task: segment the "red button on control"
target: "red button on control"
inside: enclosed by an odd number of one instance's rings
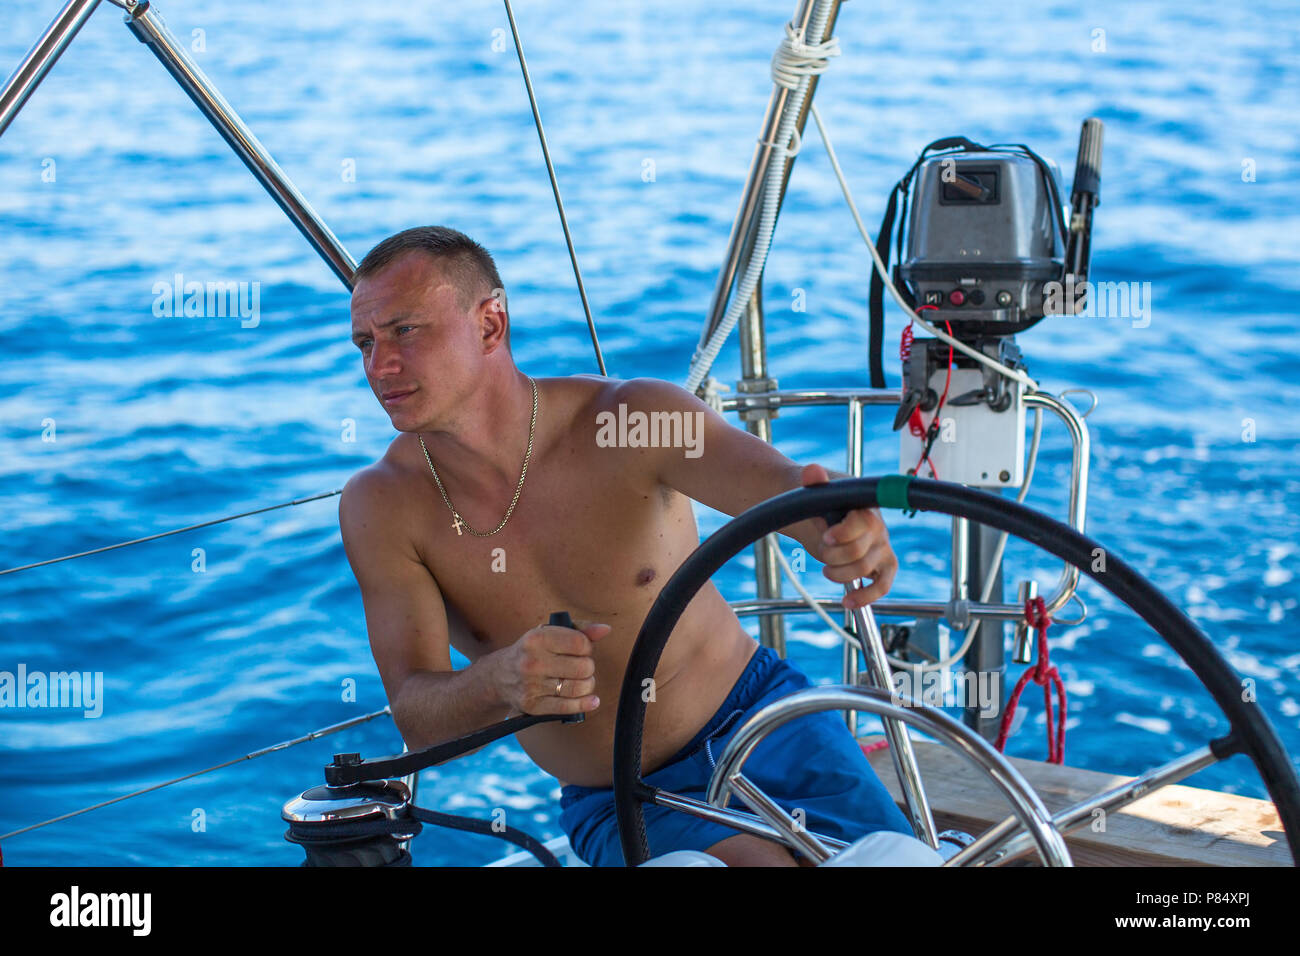
[[[949,293],[949,300],[953,306],[961,306],[965,301],[966,297],[964,291],[957,289]]]

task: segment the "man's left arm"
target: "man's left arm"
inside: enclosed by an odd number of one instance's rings
[[[770,498],[799,487],[824,483],[833,478],[848,477],[815,464],[801,467],[762,439],[731,425],[703,401],[678,386],[655,379],[633,379],[619,386],[618,401],[627,403],[629,412],[682,414],[683,434],[692,440],[683,447],[647,448],[658,480],[697,501],[733,517]],[[843,584],[861,578],[872,582],[845,595],[845,607],[863,607],[889,592],[898,566],[886,528],[877,508],[851,510],[840,523],[828,529],[824,520],[816,517],[779,530],[800,543],[809,554],[826,565],[822,571],[829,580]]]

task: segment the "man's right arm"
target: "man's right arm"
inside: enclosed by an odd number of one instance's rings
[[[498,691],[493,669],[495,655],[486,655],[460,672],[451,668],[446,608],[434,578],[420,559],[409,534],[402,526],[400,512],[385,493],[385,477],[367,469],[350,478],[340,498],[339,519],[345,551],[361,590],[370,645],[389,700],[393,718],[409,749],[419,749],[466,734],[507,718],[511,708]]]
[[[410,749],[420,749],[476,731],[515,714],[571,714],[593,710],[600,705],[594,691],[593,643],[611,632],[608,625],[579,622],[575,629],[541,625],[526,632],[511,645],[485,655],[466,668],[456,671],[451,668],[447,611],[435,579],[417,553],[383,475],[367,469],[352,477],[344,488],[339,507],[340,527],[347,556],[361,590],[370,644],[400,733]]]

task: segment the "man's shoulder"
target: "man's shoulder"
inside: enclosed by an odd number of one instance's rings
[[[564,418],[568,421],[568,430],[575,440],[588,444],[594,439],[598,445],[607,445],[600,438],[612,423],[638,417],[635,413],[651,414],[695,411],[705,406],[687,390],[664,380],[646,377],[625,379],[583,374],[552,380],[560,383],[566,397]],[[643,454],[647,450],[633,448]]]
[[[559,398],[563,411],[563,419],[567,421],[571,430],[587,431],[592,428],[596,417],[601,411],[617,407],[621,390],[627,384],[625,380],[594,374],[584,373],[550,379],[548,383],[553,395]]]
[[[402,449],[399,447],[407,436],[399,434],[391,443],[383,456],[358,470],[346,482],[340,497],[340,514],[341,520],[345,510],[369,513],[383,500],[393,500],[407,479],[406,470],[401,461]]]
[[[622,379],[584,374],[570,377],[565,381],[574,382],[579,394],[584,396],[589,407],[599,411],[617,411],[620,404],[631,410],[682,406],[690,403],[693,397],[687,390],[665,380],[649,377]]]

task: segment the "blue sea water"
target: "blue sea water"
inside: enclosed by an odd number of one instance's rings
[[[1025,142],[1059,161],[1069,182],[1080,120],[1094,114],[1106,122],[1103,194],[1094,240],[1094,279],[1152,284],[1150,324],[1112,318],[1048,320],[1019,338],[1033,373],[1048,390],[1096,390],[1088,531],[1184,607],[1246,679],[1292,755],[1300,753],[1300,548],[1298,300],[1300,21],[1292,2],[910,4],[846,3],[836,32],[843,46],[816,97],[866,220],[874,230],[888,190],[929,140],[958,133],[986,142]],[[0,143],[0,569],[331,490],[382,453],[394,434],[350,344],[347,294],[110,6],[103,4]],[[0,709],[0,833],[129,792],[382,707],[386,701],[366,640],[361,602],[341,546],[333,497],[0,579],[0,670],[103,672],[104,714]],[[161,2],[168,24],[355,256],[405,226],[439,222],[467,231],[494,252],[510,293],[515,357],[536,376],[596,371],[502,5],[492,2],[386,4]],[[516,12],[610,373],[682,381],[707,308],[769,92],[768,62],[794,5],[788,1],[523,3]],[[401,741],[384,717],[330,738],[279,752],[5,841],[7,864],[297,864],[301,851],[282,840],[281,803],[315,783],[333,751],[395,752]],[[1053,630],[1052,651],[1070,690],[1068,763],[1106,771],[1139,773],[1226,731],[1226,720],[1185,666],[1134,614],[1087,581],[1088,621]],[[764,278],[772,368],[784,387],[865,384],[868,260],[811,123]],[[557,786],[507,740],[423,777],[422,804],[484,816],[496,808],[543,839],[557,835]],[[890,523],[902,566],[893,595],[939,597],[947,593],[947,522],[924,516]],[[259,283],[259,322],[155,314],[156,284],[185,280]],[[794,459],[843,466],[841,413],[807,410],[777,419],[777,444]],[[1061,517],[1069,468],[1067,436],[1049,421],[1029,504]],[[0,60],[11,70],[62,4],[44,0],[0,13]],[[503,846],[485,837],[430,830],[415,846],[419,865],[488,862]],[[790,655],[821,681],[837,675],[839,649],[808,623],[796,624]],[[1192,784],[1264,797],[1256,770],[1241,756],[1193,777]],[[892,471],[898,457],[887,411],[868,413],[867,473]],[[1009,573],[1055,583],[1052,558],[1016,541],[1007,551]],[[1041,759],[1044,749],[1040,696],[1008,752]],[[747,554],[718,578],[729,598],[753,594]],[[714,371],[725,382],[739,372],[734,341]],[[701,508],[702,533],[723,521]],[[832,593],[813,568],[804,580]]]

